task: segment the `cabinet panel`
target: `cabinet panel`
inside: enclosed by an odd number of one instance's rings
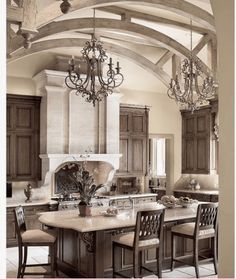
[[[142,174],[145,170],[144,171],[145,166],[144,166],[145,148],[146,148],[145,141],[144,139],[133,139],[132,142],[132,170],[135,172],[142,172]]]
[[[120,114],[120,130],[121,134],[123,132],[129,132],[129,114],[127,113],[125,114]]]
[[[206,138],[197,138],[196,140],[197,150],[196,155],[197,153],[197,161],[196,159],[197,166],[196,166],[198,171],[205,172],[207,172],[209,168],[209,160],[207,159],[209,155],[208,152],[209,152],[208,141]]]
[[[32,147],[33,140],[33,136],[31,135],[17,135],[16,138],[16,174],[18,177],[21,176],[29,176],[33,175],[32,165],[33,165],[32,159],[33,155],[33,145]]]
[[[6,117],[7,125],[7,129],[12,129],[14,124],[13,121],[13,116],[12,118],[13,114],[13,108],[14,110],[13,106],[9,105],[7,105],[7,113]]]
[[[132,117],[132,132],[135,133],[139,133],[137,134],[144,133],[145,133],[145,127],[146,129],[145,120],[145,115],[141,115],[133,114]]]
[[[186,153],[185,157],[186,163],[186,169],[189,170],[193,170],[194,168],[194,139],[190,138],[191,139],[186,139],[185,143],[186,149]]]
[[[193,135],[194,131],[194,117],[187,117],[185,121],[185,132],[186,136]]]
[[[34,107],[32,106],[23,105],[23,106],[16,105],[16,129],[34,129]]]
[[[11,172],[12,174],[14,170],[13,169],[14,165],[9,163],[13,160],[12,159],[14,150],[13,139],[13,135],[7,135],[7,139],[6,146],[7,147],[6,152],[7,157],[6,158],[6,162],[7,176],[10,176]]]

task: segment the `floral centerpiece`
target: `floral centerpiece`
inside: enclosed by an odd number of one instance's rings
[[[84,216],[83,217],[91,215],[91,200],[95,195],[97,191],[98,190],[104,186],[103,184],[96,185],[94,181],[94,178],[92,173],[91,175],[87,169],[86,171],[86,164],[85,162],[82,164],[73,164],[67,171],[68,178],[74,185],[77,191],[80,195],[80,202],[79,204],[80,216]]]

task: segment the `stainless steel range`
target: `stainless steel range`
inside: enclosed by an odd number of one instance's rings
[[[78,209],[79,203],[80,202],[79,198],[75,197],[65,197],[63,198],[58,198],[58,210],[71,210]],[[101,207],[103,206],[108,207],[109,205],[109,198],[103,197],[101,197],[97,196],[91,200],[92,207]]]

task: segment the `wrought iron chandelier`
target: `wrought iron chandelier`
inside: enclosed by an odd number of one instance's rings
[[[181,87],[178,75],[176,75],[175,79],[171,78],[171,81],[167,93],[170,98],[176,100],[180,104],[184,105],[186,109],[192,112],[197,109],[204,104],[208,104],[208,99],[213,98],[216,92],[216,88],[217,86],[212,77],[204,74],[201,68],[201,63],[199,59],[193,57],[192,44],[192,21],[190,18],[190,24],[191,28],[190,33],[190,59],[185,58],[182,63],[181,72],[182,76],[180,80],[183,80],[183,85],[181,89]],[[200,88],[199,83],[200,78],[202,81],[202,85]]]
[[[112,58],[109,59],[109,63],[105,63],[108,57],[104,49],[103,50],[102,42],[96,39],[95,34],[95,10],[94,8],[93,18],[94,22],[93,33],[91,37],[91,40],[86,42],[81,52],[83,61],[86,65],[86,73],[84,74],[80,73],[80,65],[75,66],[75,61],[73,57],[69,62],[69,66],[68,75],[65,79],[65,82],[68,88],[76,90],[76,95],[80,95],[85,98],[86,102],[92,102],[94,107],[97,100],[97,103],[109,95],[113,93],[113,89],[121,85],[124,79],[123,75],[120,71],[120,66],[118,61],[117,66],[113,68]],[[105,71],[107,75],[102,75]]]

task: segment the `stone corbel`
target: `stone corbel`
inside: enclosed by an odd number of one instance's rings
[[[95,250],[96,241],[95,236],[95,232],[84,232],[86,233],[81,233],[80,236],[81,240],[85,243],[87,251],[91,253],[93,253]]]

